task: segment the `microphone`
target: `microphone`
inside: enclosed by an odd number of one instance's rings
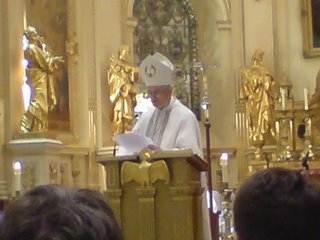
[[[117,142],[115,140],[113,148],[113,156],[116,156],[116,150]]]
[[[309,170],[308,157],[309,159],[309,151],[308,151],[305,156],[302,160],[302,166],[305,170]]]

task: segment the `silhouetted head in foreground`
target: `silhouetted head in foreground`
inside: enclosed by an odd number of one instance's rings
[[[69,189],[61,186],[53,185],[45,185],[36,187],[23,195],[19,198],[11,203],[9,207],[5,211],[1,226],[0,239],[3,240],[123,240],[121,231],[117,223],[114,215],[106,200],[104,195],[97,191],[86,189]]]
[[[313,240],[320,239],[320,229],[319,225],[320,219],[320,189],[319,184],[306,179],[300,172],[281,168],[272,168],[258,172],[251,176],[242,184],[236,195],[234,206],[234,220],[235,228],[239,240],[300,240],[304,239]]]

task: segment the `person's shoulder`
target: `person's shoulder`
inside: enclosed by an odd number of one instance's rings
[[[173,107],[173,111],[175,111],[179,113],[179,114],[183,114],[183,116],[190,116],[195,118],[195,116],[193,112],[186,106],[177,99],[176,99],[174,104]]]
[[[140,119],[146,118],[150,117],[153,113],[155,109],[155,107],[154,106],[150,106],[149,109],[144,112],[140,115]]]

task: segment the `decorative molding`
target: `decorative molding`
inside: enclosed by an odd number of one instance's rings
[[[231,21],[229,20],[225,21],[221,20],[223,21],[218,21],[216,22],[218,30],[231,30]]]
[[[78,44],[76,30],[76,4],[75,0],[67,0],[67,23],[68,39],[66,43],[66,49],[68,56],[68,66],[69,100],[69,108],[70,116],[69,114],[70,128],[70,134],[63,140],[68,140],[67,143],[77,143],[79,140],[79,134],[77,133],[75,120],[76,122],[76,98],[77,88],[76,79],[78,67]]]
[[[219,22],[222,21],[229,22],[231,18],[231,3],[230,1],[232,0],[216,0],[216,2],[219,7],[220,11],[219,11],[221,14],[221,19],[217,21]]]

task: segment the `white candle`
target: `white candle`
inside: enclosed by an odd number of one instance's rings
[[[91,110],[89,110],[89,122],[88,127],[89,137],[90,143],[93,143],[93,136],[94,138],[93,133],[94,135],[93,130],[93,111]]]
[[[222,168],[222,182],[224,183],[228,183],[228,166],[227,168],[228,164],[228,155],[227,153],[223,153],[220,158],[220,164]]]
[[[228,170],[227,166],[222,166],[222,182],[224,183],[228,183]]]
[[[307,110],[308,110],[308,89],[306,88],[304,88],[304,109]]]
[[[93,142],[95,146],[96,144],[96,126],[97,125],[93,124]]]
[[[280,129],[279,125],[279,121],[277,121],[275,122],[276,128],[276,134],[279,134],[279,129]]]
[[[21,190],[21,163],[19,162],[15,162],[13,167],[14,171],[14,188],[15,192],[20,192]]]
[[[282,110],[285,110],[285,89],[280,88],[282,89],[280,89],[281,95],[281,106]]]

